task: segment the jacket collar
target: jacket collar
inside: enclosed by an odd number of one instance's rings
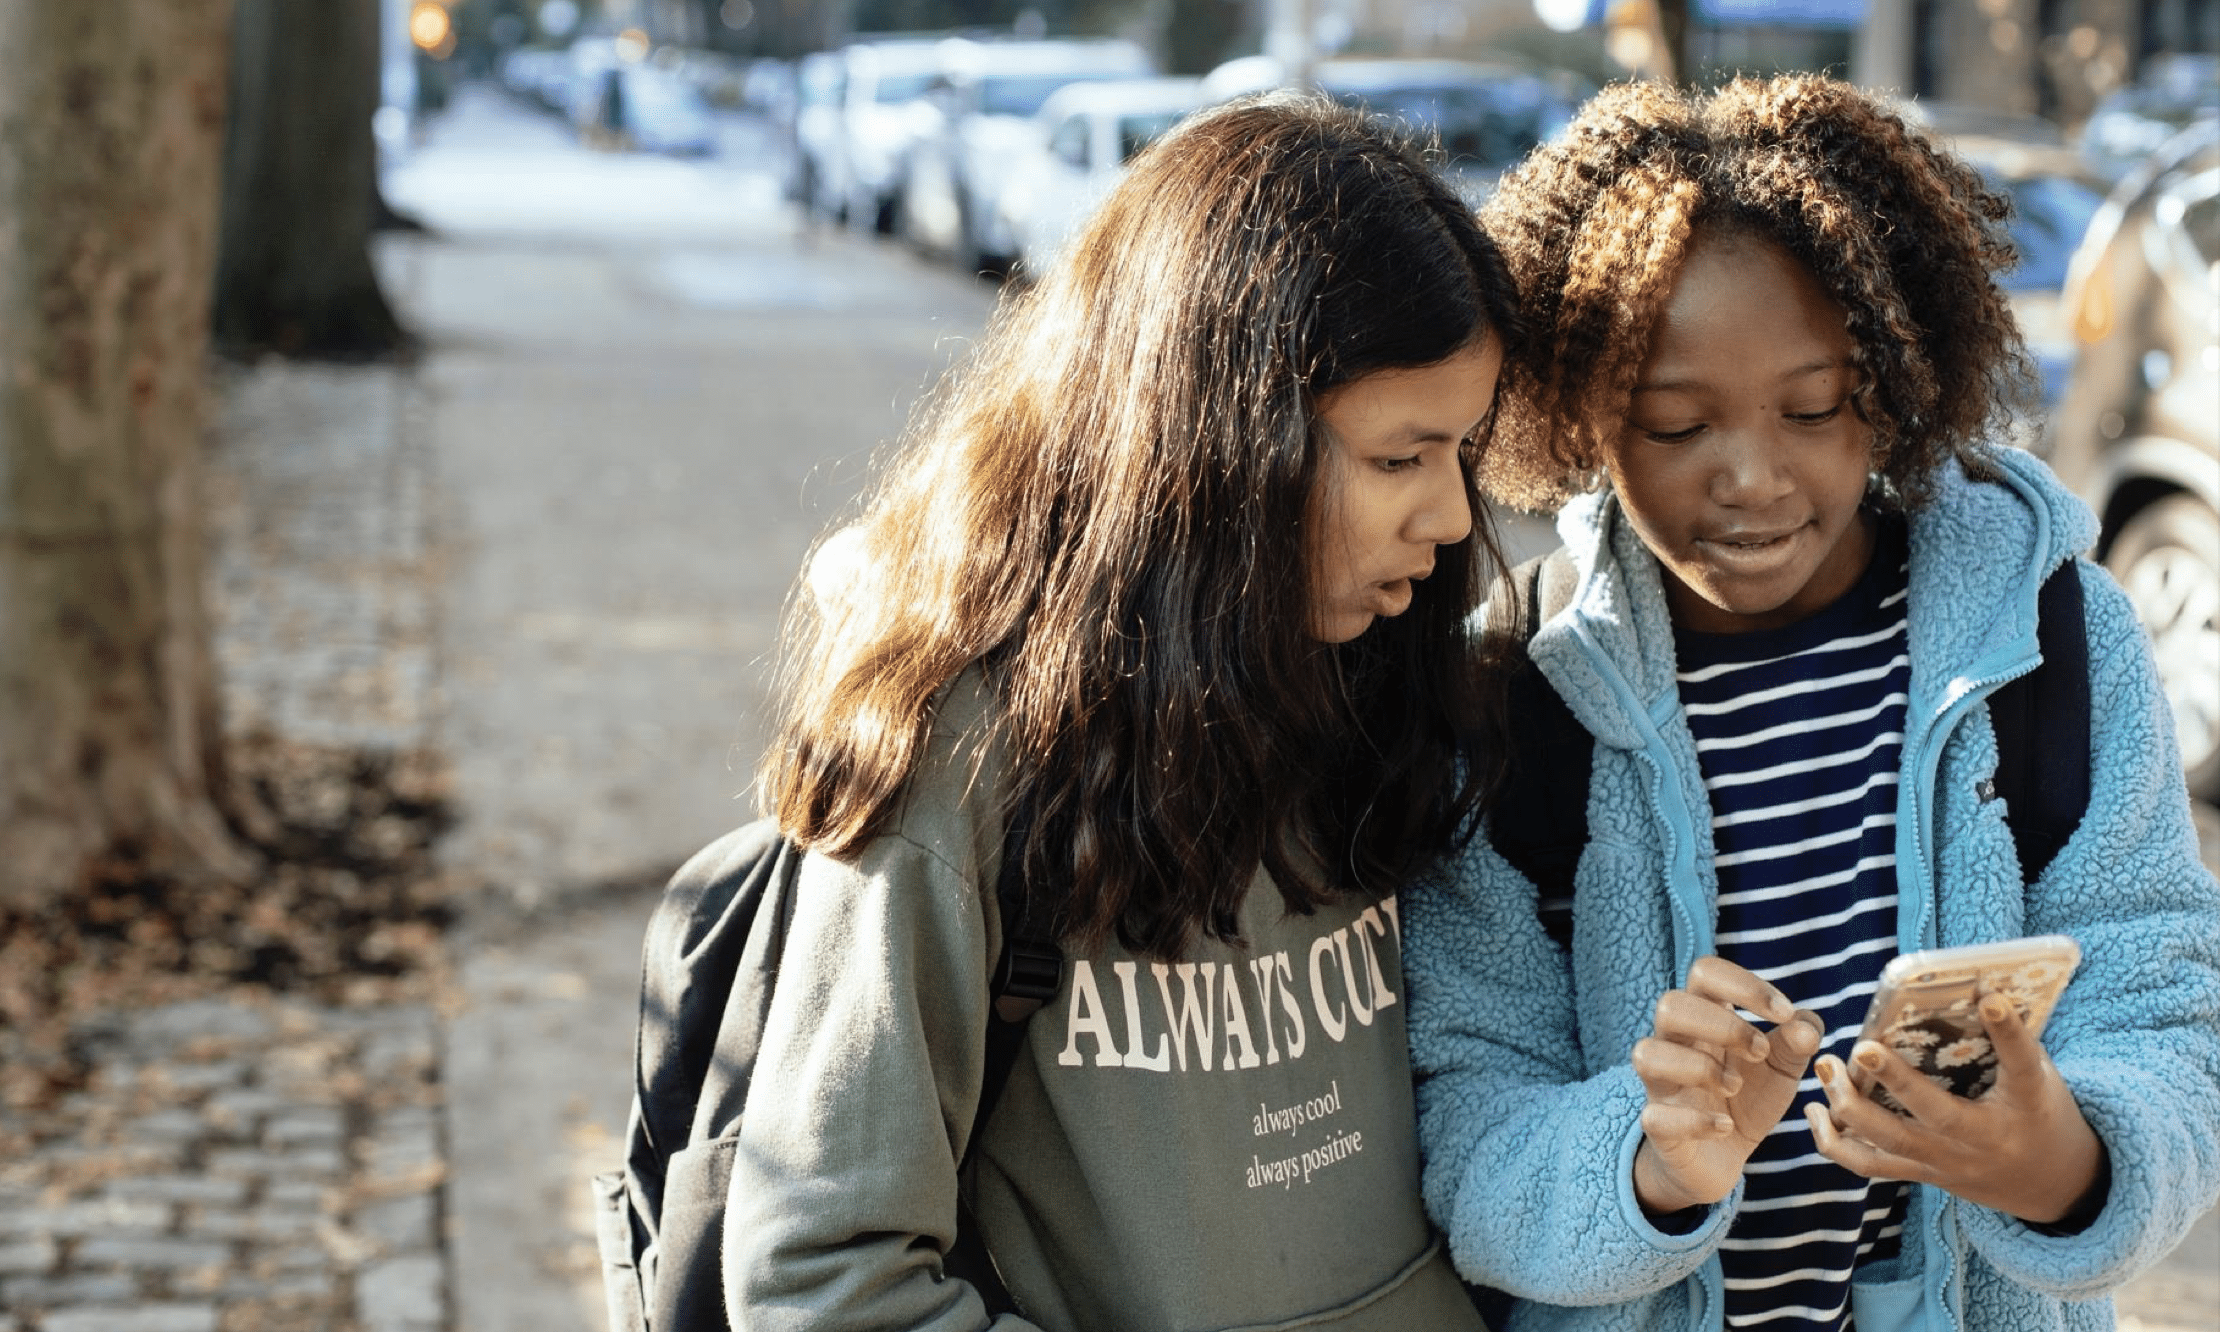
[[[1970,479],[1954,461],[1939,479],[1934,502],[1910,515],[1910,640],[1914,716],[1931,716],[1985,681],[2015,672],[2036,657],[2035,602],[2040,583],[2058,563],[2090,548],[2098,531],[2095,517],[2038,461],[2018,449],[1996,449],[1997,479],[1992,483]],[[1573,602],[1536,632],[1530,655],[1586,728],[1604,745],[1638,749],[1678,708],[1672,633],[1658,566],[1608,490],[1577,496],[1560,511],[1557,528],[1581,576]]]

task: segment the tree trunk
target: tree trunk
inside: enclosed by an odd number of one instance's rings
[[[405,346],[405,336],[381,290],[367,249],[376,209],[376,153],[371,120],[378,103],[381,57],[379,0],[236,0],[230,110],[225,150],[214,329],[219,350],[241,358],[267,353],[303,358],[354,360],[386,355]]]
[[[223,766],[210,628],[204,603],[199,451],[204,423],[208,303],[225,93],[228,0],[114,4],[64,0],[0,0],[0,310],[0,899],[29,905],[73,890],[101,860],[127,859],[185,879],[243,876],[253,868],[216,806]]]
[[[1699,82],[1699,71],[1692,66],[1689,55],[1691,13],[1689,0],[1660,0],[1657,11],[1663,80],[1693,89]]]

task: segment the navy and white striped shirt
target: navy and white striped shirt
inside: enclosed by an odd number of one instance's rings
[[[1679,690],[1709,795],[1719,880],[1718,953],[1769,980],[1795,1003],[1822,1016],[1828,1032],[1823,1049],[1847,1060],[1883,966],[1896,949],[1895,823],[1899,761],[1909,678],[1905,614],[1905,544],[1901,521],[1884,521],[1874,557],[1858,583],[1834,604],[1790,626],[1744,634],[1676,633]],[[1902,1184],[1869,1182],[1818,1155],[1801,1110],[1806,1101],[1825,1101],[1815,1078],[1806,1078],[1791,1109],[1745,1166],[1745,1196],[1721,1248],[1727,1325],[1787,1332],[1845,1326],[1851,1272],[1862,1260],[1896,1253],[1906,1198]]]

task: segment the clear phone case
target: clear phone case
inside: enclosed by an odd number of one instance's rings
[[[1885,968],[1860,1036],[1890,1048],[1948,1092],[1976,1100],[1995,1084],[1998,1060],[1977,1009],[1981,997],[2000,992],[2013,1001],[2025,1026],[2038,1038],[2080,959],[2079,944],[2065,935],[2049,935],[1901,955]],[[1851,1062],[1852,1085],[1886,1109],[1905,1112],[1871,1074]]]

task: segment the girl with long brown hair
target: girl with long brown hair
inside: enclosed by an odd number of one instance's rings
[[[848,538],[855,560],[798,609],[786,646],[782,725],[760,773],[766,805],[807,854],[724,1218],[726,1303],[735,1327],[1476,1329],[1480,1326],[1422,1213],[1404,1031],[1397,887],[1470,828],[1477,794],[1455,751],[1470,698],[1462,626],[1496,561],[1472,482],[1514,322],[1500,261],[1469,213],[1420,156],[1356,113],[1317,99],[1281,95],[1203,113],[1146,152],[1044,281],[1011,299],[890,464]],[[1054,998],[1030,1019],[1005,1090],[973,1147],[993,965],[1006,929],[993,890],[1005,855],[1022,858],[1030,912],[1045,913],[1064,953]],[[998,1284],[948,1265],[960,1206],[973,1218]]]

